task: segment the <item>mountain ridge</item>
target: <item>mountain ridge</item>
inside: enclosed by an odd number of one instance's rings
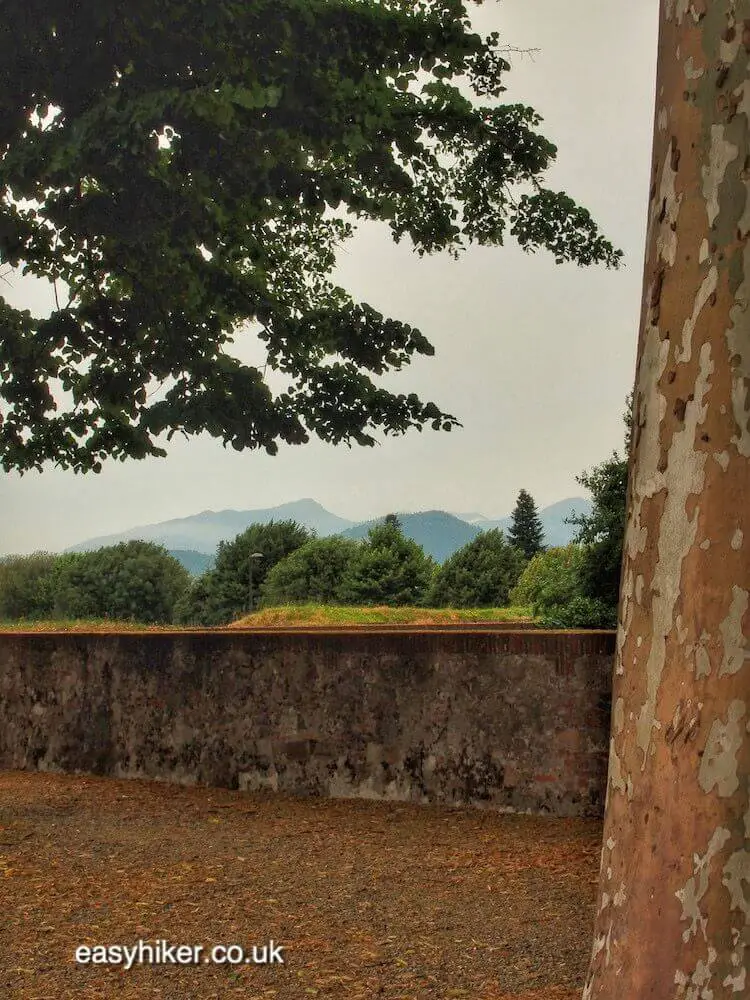
[[[288,502],[274,507],[245,510],[226,509],[219,511],[205,510],[197,514],[134,527],[118,532],[86,539],[67,548],[67,552],[85,551],[134,539],[156,542],[171,550],[195,551],[210,555],[214,553],[219,541],[230,540],[253,523],[267,523],[271,520],[295,520],[322,535],[332,534],[352,526],[356,523],[331,513],[314,500],[307,498],[299,501]]]
[[[197,562],[193,554],[213,557],[220,541],[229,541],[251,524],[293,519],[321,537],[338,534],[354,538],[363,538],[374,524],[381,522],[384,516],[360,522],[355,522],[332,513],[312,498],[305,498],[272,507],[243,510],[203,511],[197,514],[130,528],[120,532],[86,539],[66,549],[67,552],[86,551],[135,539],[156,542],[174,553],[191,553],[190,559],[194,566]],[[492,519],[476,513],[477,521],[471,522],[447,511],[433,509],[424,511],[398,513],[405,534],[420,544],[440,563],[483,531],[497,527],[506,531],[511,522],[511,515]],[[564,517],[573,513],[589,513],[592,507],[591,501],[582,497],[571,497],[557,502],[539,510],[539,516],[545,531],[545,544],[550,546],[567,544],[575,534],[575,526],[564,524]]]

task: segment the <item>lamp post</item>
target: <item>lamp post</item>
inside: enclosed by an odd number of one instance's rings
[[[253,607],[253,560],[256,559],[263,558],[263,553],[258,552],[250,553],[249,560],[249,613],[252,613]]]

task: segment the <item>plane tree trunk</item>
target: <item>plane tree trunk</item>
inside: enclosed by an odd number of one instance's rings
[[[608,786],[595,931],[584,1000],[722,1000],[750,996],[750,332],[750,79],[750,0],[661,0],[654,139],[642,314],[638,350],[614,688]]]

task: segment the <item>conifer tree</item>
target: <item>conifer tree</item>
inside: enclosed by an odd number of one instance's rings
[[[371,528],[365,541],[342,581],[340,594],[345,602],[353,604],[418,605],[423,603],[436,567],[433,561],[416,542],[404,536],[397,516],[389,513],[382,522]]]
[[[526,490],[522,489],[519,493],[512,517],[512,524],[508,531],[508,539],[512,545],[520,549],[528,561],[539,552],[544,550],[543,542],[544,532],[539,518],[534,500]]]

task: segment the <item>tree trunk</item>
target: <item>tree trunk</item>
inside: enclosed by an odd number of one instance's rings
[[[750,996],[750,581],[750,170],[748,53],[750,49],[750,0],[661,0],[653,164],[628,487],[628,517],[622,571],[607,799],[594,941],[584,1000],[719,1000]]]

